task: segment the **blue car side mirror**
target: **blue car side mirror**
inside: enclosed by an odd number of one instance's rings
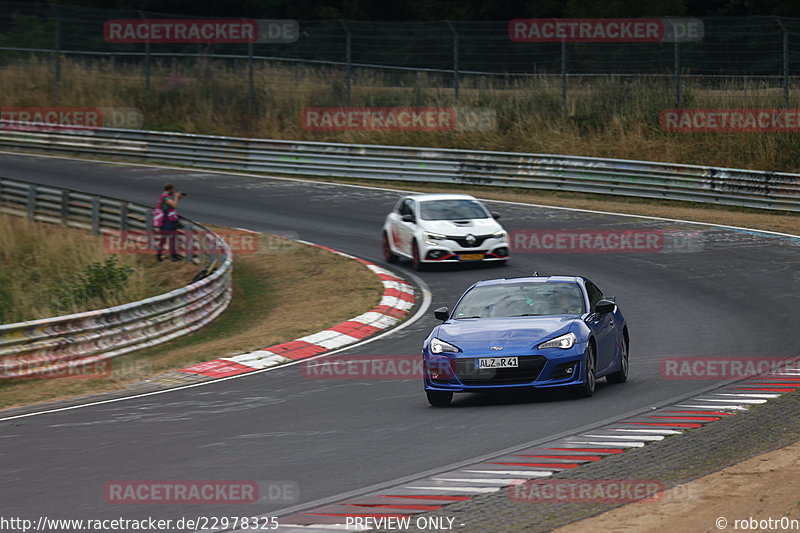
[[[607,300],[603,300],[599,300],[595,305],[594,312],[600,314],[609,313],[613,312],[616,306],[615,301]]]
[[[446,321],[449,317],[449,311],[448,307],[441,307],[434,310],[434,314],[435,318],[442,321]]]

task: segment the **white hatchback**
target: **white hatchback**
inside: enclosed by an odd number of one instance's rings
[[[384,259],[388,262],[395,262],[400,257],[411,259],[414,269],[421,270],[426,264],[465,262],[503,262],[509,259],[508,233],[497,221],[499,215],[489,212],[484,205],[472,196],[464,194],[421,194],[402,197],[385,220],[382,236]]]

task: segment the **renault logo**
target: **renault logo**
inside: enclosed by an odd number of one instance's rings
[[[471,246],[476,245],[474,244],[478,241],[477,240],[475,236],[471,234],[468,234],[466,237],[466,242]]]

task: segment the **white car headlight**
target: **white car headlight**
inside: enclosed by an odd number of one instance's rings
[[[425,241],[428,245],[432,245],[436,244],[436,241],[446,240],[447,236],[440,234],[431,232],[423,231],[423,237]]]
[[[508,235],[507,231],[503,230],[496,232],[491,236],[494,238],[505,241],[508,239]]]
[[[566,349],[572,348],[577,340],[575,335],[570,332],[540,344],[537,349],[555,348]]]
[[[430,344],[430,350],[432,354],[438,354],[447,352],[452,353],[456,353],[460,352],[460,349],[453,345],[441,340],[437,338],[433,338]]]

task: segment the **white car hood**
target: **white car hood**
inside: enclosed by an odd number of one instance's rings
[[[435,221],[425,220],[418,220],[418,225],[422,230],[451,236],[482,235],[491,234],[503,230],[502,226],[498,222],[492,218],[478,219],[454,221],[444,220]]]

